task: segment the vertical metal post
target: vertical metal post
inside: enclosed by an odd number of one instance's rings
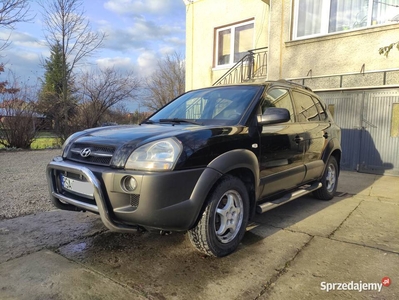
[[[249,52],[248,59],[248,65],[247,76],[247,80],[251,79],[253,76],[252,71],[253,73],[254,56],[254,55],[253,51],[249,50],[251,51],[247,51]]]

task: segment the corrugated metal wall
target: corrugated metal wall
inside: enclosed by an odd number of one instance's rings
[[[399,175],[399,137],[392,130],[392,124],[399,124],[393,121],[393,105],[399,103],[399,89],[387,89],[385,90],[345,91],[322,92],[316,93],[321,96],[334,112],[334,118],[336,122],[342,129],[342,140],[341,142],[343,153],[341,164],[342,168],[348,170],[357,170],[360,172],[379,174]]]

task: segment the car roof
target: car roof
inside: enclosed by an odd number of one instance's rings
[[[299,84],[294,82],[283,79],[275,80],[267,80],[251,79],[253,80],[248,80],[244,82],[231,84],[216,85],[200,88],[193,89],[185,92],[189,92],[203,90],[220,88],[227,87],[251,86],[262,86],[266,89],[268,89],[272,87],[280,87],[299,90],[305,91],[309,93],[313,96],[317,98],[319,98],[312,90],[312,89],[304,85]]]
[[[249,85],[270,86],[277,86],[291,88],[295,88],[307,90],[309,92],[313,93],[312,89],[304,85],[290,81],[282,79],[278,79],[280,80],[261,80],[263,81],[257,80],[250,80],[240,83],[233,84],[221,85],[214,86],[214,87],[221,86],[232,86]]]

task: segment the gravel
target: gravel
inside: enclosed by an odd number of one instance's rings
[[[50,200],[49,195],[46,178],[46,165],[56,156],[61,155],[61,149],[56,149],[52,150],[24,151],[6,152],[8,151],[0,151],[0,220],[13,218],[17,217],[55,209]]]

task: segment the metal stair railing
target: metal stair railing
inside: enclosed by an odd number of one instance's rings
[[[220,78],[212,86],[218,85],[227,84],[241,83],[252,79],[266,77],[267,75],[267,61],[268,47],[264,47],[262,48],[248,50],[248,53],[241,59]]]

